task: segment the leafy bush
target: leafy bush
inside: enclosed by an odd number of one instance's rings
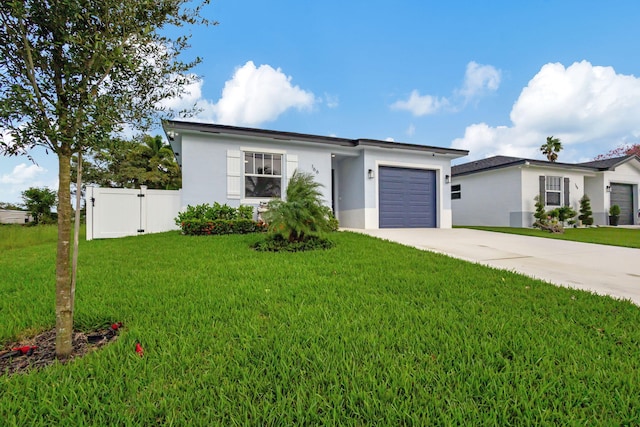
[[[560,222],[563,223],[573,219],[577,214],[578,213],[569,206],[564,206],[559,208],[558,208],[551,212],[557,211],[557,217]]]
[[[265,239],[258,242],[254,245],[255,249],[262,252],[294,252],[321,249],[329,249],[335,246],[335,243],[329,239],[317,236],[309,236],[303,241],[290,242],[278,234],[267,236]]]
[[[325,249],[333,247],[333,243],[324,237],[324,234],[338,229],[339,225],[330,208],[322,203],[321,184],[315,182],[312,174],[295,171],[287,186],[286,200],[273,200],[267,204],[268,210],[263,214],[268,226],[268,237],[263,241],[257,243],[254,247],[260,251],[301,251],[317,249]]]
[[[328,220],[329,231],[338,231],[339,227],[339,222],[333,213],[333,212],[330,207],[324,206],[324,209],[327,216]]]
[[[332,230],[329,214],[330,209],[322,203],[320,188],[322,185],[314,181],[312,174],[295,171],[287,186],[286,200],[272,200],[268,205],[268,211],[264,213],[265,220],[269,226],[268,231],[273,235],[278,235],[290,242],[303,242],[310,237],[317,237]]]
[[[534,228],[536,223],[545,223],[547,220],[547,213],[544,208],[544,202],[540,200],[540,196],[536,196],[534,199],[536,203],[535,202],[536,212],[534,213],[534,217],[536,220],[534,223]]]
[[[202,204],[195,206],[188,205],[185,212],[180,212],[175,220],[177,225],[179,225],[183,222],[196,219],[199,220],[210,220],[208,221],[221,220],[252,219],[253,213],[253,206],[241,206],[237,208],[216,202],[212,205],[206,204]]]
[[[181,223],[183,234],[190,235],[212,235],[235,234],[244,234],[257,232],[261,232],[266,230],[264,223],[260,223],[255,221],[246,219],[224,220],[197,220],[191,220]]]
[[[619,206],[614,204],[610,207],[609,214],[612,216],[619,216],[621,211]]]
[[[594,220],[592,216],[592,212],[590,204],[590,198],[585,194],[580,200],[580,214],[578,218],[582,223],[584,225],[588,226],[593,225]]]
[[[205,204],[194,206],[188,205],[186,211],[179,213],[175,220],[177,225],[181,227],[183,234],[190,235],[209,235],[232,234],[242,234],[265,231],[266,227],[263,222],[257,222],[252,219],[253,215],[253,206],[242,206],[235,208],[215,202],[213,205]]]
[[[253,206],[246,205],[242,205],[237,208],[237,217],[241,219],[247,219],[251,220],[253,217],[253,210],[254,210]]]
[[[539,195],[534,198],[535,201],[536,211],[534,215],[535,220],[532,227],[548,231],[554,233],[564,233],[564,228],[561,221],[559,221],[560,211],[561,210],[557,209],[547,212],[544,208],[544,203],[541,201]]]

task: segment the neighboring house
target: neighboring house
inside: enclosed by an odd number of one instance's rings
[[[217,202],[234,206],[242,204],[257,207],[273,198],[284,197],[287,183],[296,169],[313,174],[317,182],[321,184],[326,205],[332,208],[342,227],[364,229],[399,227],[451,227],[450,171],[451,160],[467,155],[469,151],[366,139],[351,139],[181,121],[167,121],[162,125],[182,170],[182,206]]]
[[[5,224],[23,224],[27,223],[31,221],[31,217],[28,211],[24,211],[14,210],[0,209],[0,223]]]
[[[535,196],[539,195],[545,202],[546,209],[550,210],[562,206],[570,206],[579,212],[579,201],[585,193],[590,198],[595,225],[607,225],[609,207],[614,204],[621,206],[620,224],[638,224],[638,207],[640,180],[640,158],[636,156],[626,156],[610,159],[577,164],[572,164],[502,156],[496,156],[452,167],[452,193],[453,225],[469,225],[529,227],[533,224],[535,208]]]

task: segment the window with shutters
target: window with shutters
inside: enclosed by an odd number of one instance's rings
[[[546,186],[545,191],[546,189],[546,206],[561,206],[562,182],[562,178],[557,176],[547,176],[545,180]]]
[[[282,180],[282,154],[251,152],[244,152],[244,176],[245,198],[277,198],[281,197]]]

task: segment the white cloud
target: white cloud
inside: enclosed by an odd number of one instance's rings
[[[395,110],[404,110],[408,111],[415,116],[422,116],[436,113],[437,112],[448,105],[449,101],[445,98],[440,98],[429,95],[420,95],[418,90],[413,90],[407,101],[397,101],[391,105],[391,108]]]
[[[185,88],[185,93],[181,96],[165,102],[165,106],[175,111],[196,106],[200,111],[194,116],[197,120],[228,125],[255,126],[267,122],[276,120],[281,114],[290,109],[305,110],[310,110],[318,101],[312,92],[306,91],[291,83],[292,77],[284,74],[280,68],[275,69],[269,65],[261,65],[257,67],[251,60],[236,69],[232,78],[225,82],[221,97],[215,102],[205,99],[202,94],[203,81],[199,80]],[[326,101],[329,108],[334,108],[338,102],[337,97],[326,95]]]
[[[220,99],[213,107],[213,114],[217,122],[230,125],[256,125],[274,120],[288,109],[293,108],[300,110],[310,109],[316,101],[313,94],[291,84],[291,77],[284,74],[279,68],[275,69],[268,65],[255,66],[253,62],[249,61],[243,66],[237,69],[232,79],[226,82]]]
[[[413,90],[407,100],[399,100],[392,104],[391,108],[395,110],[405,110],[418,117],[436,113],[444,109],[451,111],[458,111],[471,100],[476,99],[490,92],[496,91],[499,87],[501,80],[501,71],[490,65],[483,65],[472,61],[467,64],[464,81],[462,89],[454,90],[450,98],[427,95],[421,95],[417,89]],[[463,104],[458,106],[455,104]]]
[[[415,127],[413,124],[410,124],[406,131],[406,134],[410,137],[414,135],[415,133],[416,128]]]
[[[0,201],[15,203],[21,203],[21,192],[31,187],[48,187],[52,189],[57,189],[57,179],[48,175],[48,170],[40,166],[33,164],[21,163],[14,166],[11,171],[0,175]]]
[[[392,137],[388,137],[384,139],[386,140],[384,141],[391,142],[395,142],[395,139]]]
[[[495,91],[499,88],[501,80],[501,71],[490,65],[482,65],[472,61],[467,64],[467,65],[463,87],[456,92],[465,99],[465,103],[476,97],[483,95],[487,92],[491,92]]]
[[[28,166],[26,163],[22,163],[15,166],[12,172],[0,176],[0,184],[20,185],[28,182],[33,181],[40,175],[42,175],[47,172],[46,169],[34,164]]]
[[[202,102],[202,87],[203,83],[202,79],[198,79],[189,84],[184,87],[184,92],[180,97],[176,97],[164,99],[161,103],[161,106],[170,110],[177,112],[184,110],[190,109]]]
[[[560,154],[560,161],[570,162],[593,157],[624,141],[632,140],[640,135],[640,79],[631,75],[617,74],[612,67],[595,66],[585,60],[566,67],[558,63],[550,63],[543,66],[522,91],[510,113],[511,125],[494,127],[484,123],[474,124],[467,127],[464,136],[453,141],[452,147],[470,150],[470,159],[499,154],[543,158],[538,149],[549,135],[562,139],[564,150]]]
[[[333,95],[326,93],[324,94],[325,102],[328,108],[337,108],[339,105],[339,98],[337,95]]]

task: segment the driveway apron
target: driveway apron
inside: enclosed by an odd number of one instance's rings
[[[501,269],[513,271],[557,285],[594,292],[601,295],[608,295],[616,298],[629,300],[640,306],[640,249],[559,240],[467,229],[455,229],[403,229],[349,230],[410,246]]]

